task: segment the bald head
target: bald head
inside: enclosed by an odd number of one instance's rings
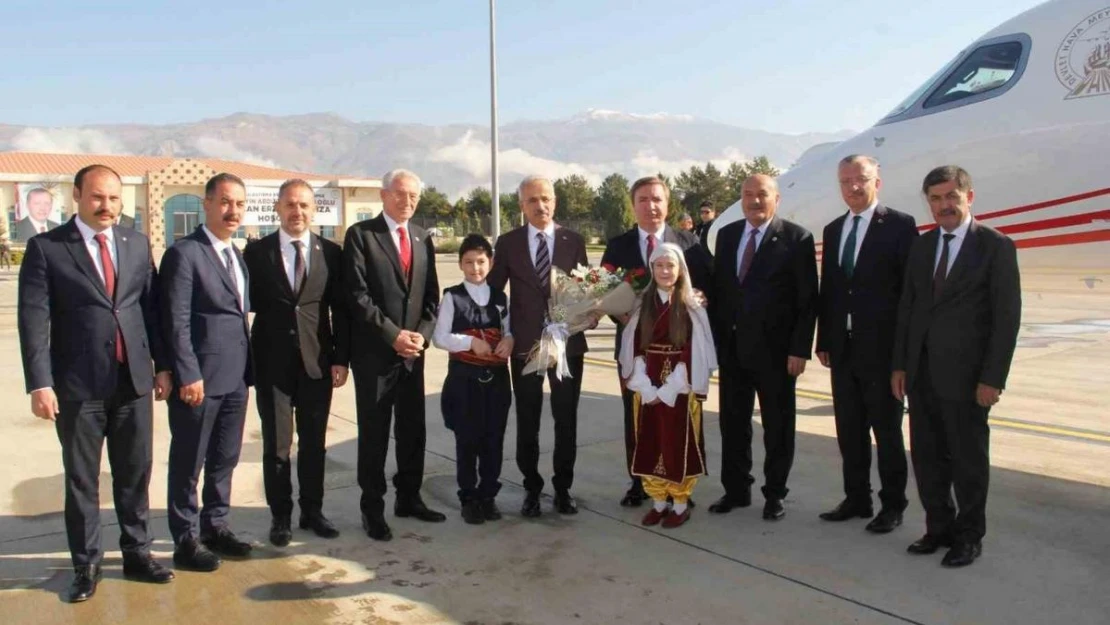
[[[741,204],[746,219],[753,227],[760,228],[772,219],[777,209],[780,198],[777,182],[773,177],[763,174],[754,174],[745,180],[742,187]]]

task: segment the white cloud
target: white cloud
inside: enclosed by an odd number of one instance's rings
[[[193,141],[193,146],[201,156],[205,156],[227,160],[244,162],[267,167],[278,168],[280,167],[273,161],[240,149],[229,141],[206,135],[199,137]]]
[[[127,154],[126,150],[120,141],[98,130],[67,128],[25,128],[11,140],[12,149],[17,151],[74,154]]]

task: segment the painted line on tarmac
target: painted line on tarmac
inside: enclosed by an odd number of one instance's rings
[[[1017,419],[1002,417],[989,417],[990,425],[1003,429],[1067,440],[1082,442],[1092,442],[1110,445],[1110,433],[1073,427],[1052,425]],[[820,401],[831,402],[833,397],[828,393],[798,388],[795,393],[799,397]],[[614,361],[585,357],[584,361],[591,365],[615,369],[617,365]],[[719,383],[719,377],[715,375],[711,377],[711,382],[715,384]]]

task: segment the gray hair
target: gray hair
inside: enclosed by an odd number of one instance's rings
[[[841,159],[837,167],[860,163],[864,163],[873,167],[878,170],[880,166],[879,160],[871,156],[860,154],[851,154]]]
[[[423,191],[423,184],[418,175],[411,171],[406,169],[399,168],[387,171],[382,177],[382,189],[389,189],[395,179],[407,178],[416,182],[421,191]]]
[[[539,182],[545,182],[554,189],[554,183],[547,177],[540,175],[529,175],[522,179],[518,186],[517,191],[518,200],[523,200],[522,193],[523,189],[528,185]]]

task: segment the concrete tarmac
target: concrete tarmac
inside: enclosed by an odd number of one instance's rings
[[[617,504],[627,485],[617,374],[612,364],[612,326],[593,331],[580,408],[574,493],[581,504],[578,516],[559,516],[546,497],[541,519],[521,518],[521,475],[515,464],[515,418],[506,434],[501,521],[473,527],[462,523],[456,496],[453,435],[443,426],[438,403],[447,360],[441,350],[430,351],[426,375],[428,436],[424,496],[429,505],[449,514],[444,524],[427,524],[386,514],[396,538],[387,544],[372,541],[360,532],[356,473],[356,421],[353,381],[335,394],[330,424],[325,510],[343,534],[328,541],[295,528],[293,544],[280,550],[267,543],[269,520],[261,478],[261,435],[252,399],[233,495],[232,528],[257,544],[252,558],[226,562],[216,574],[181,572],[169,586],[149,586],[122,579],[107,458],[100,482],[106,571],[96,598],[75,606],[62,602],[72,574],[65,542],[61,461],[53,425],[33,417],[25,394],[15,324],[16,274],[0,274],[0,429],[0,621],[7,623],[106,623],[523,624],[867,623],[1098,624],[1110,623],[1110,537],[1110,432],[1105,405],[1110,372],[1110,286],[1110,275],[1093,287],[1072,276],[1022,276],[1026,292],[1021,343],[1006,394],[992,414],[992,477],[983,558],[964,570],[942,569],[940,556],[911,556],[904,548],[925,531],[912,474],[904,526],[885,536],[869,535],[862,519],[833,525],[816,517],[843,497],[827,374],[814,359],[799,382],[797,453],[783,522],[761,521],[760,502],[722,517],[705,510],[723,492],[719,481],[720,443],[715,392],[706,404],[705,430],[710,474],[697,485],[692,520],[676,530],[644,529],[638,522],[646,509],[626,509]],[[156,555],[168,564],[172,548],[166,524],[166,464],[169,436],[164,403],[155,405],[154,474],[150,490]],[[550,480],[551,420],[546,416],[541,434],[541,472]],[[444,256],[438,266],[444,287],[460,280],[454,260]],[[757,416],[754,452],[758,480],[763,454]]]

